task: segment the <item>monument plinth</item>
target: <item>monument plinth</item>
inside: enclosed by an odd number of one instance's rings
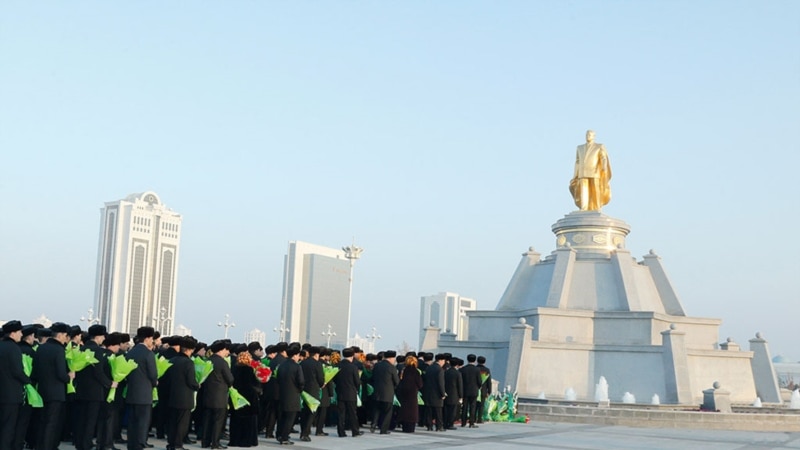
[[[573,389],[580,400],[593,401],[596,380],[603,376],[608,381],[610,401],[619,402],[626,391],[645,400],[656,395],[666,403],[698,405],[703,399],[703,389],[719,379],[729,389],[731,401],[750,403],[756,398],[778,398],[774,380],[754,380],[754,372],[761,378],[773,373],[766,345],[751,345],[751,351],[743,351],[736,345],[719,345],[720,319],[688,317],[658,256],[652,250],[638,262],[626,248],[625,241],[632,228],[623,221],[604,214],[599,209],[610,200],[611,169],[605,146],[594,142],[594,133],[589,131],[586,145],[578,146],[570,192],[579,209],[558,220],[551,228],[556,237],[556,248],[545,258],[531,247],[524,254],[494,311],[467,311],[467,339],[463,341],[440,341],[423,349],[458,354],[476,353],[487,356],[494,378],[516,390],[521,397],[534,398],[543,393],[550,399],[561,399],[566,389]]]
[[[558,249],[565,248],[571,248],[583,254],[593,253],[608,256],[613,250],[625,248],[625,239],[630,231],[630,226],[623,221],[606,215],[598,211],[575,211],[560,219],[551,227],[556,236],[556,244]]]

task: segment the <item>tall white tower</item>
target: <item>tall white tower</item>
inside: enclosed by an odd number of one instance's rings
[[[101,212],[101,225],[99,241],[95,301],[95,309],[102,324],[107,325],[110,331],[135,333],[138,327],[149,325],[167,335],[173,334],[176,299],[179,248],[182,216],[165,207],[156,193],[148,191],[140,194],[132,194],[122,200],[106,203]]]
[[[280,330],[280,336],[289,341],[295,341],[322,344],[328,340],[322,338],[322,333],[330,327],[337,335],[332,337],[330,345],[337,349],[345,346],[350,329],[350,294],[352,270],[352,260],[348,258],[345,251],[321,246],[299,241],[291,241],[285,258],[282,308]]]

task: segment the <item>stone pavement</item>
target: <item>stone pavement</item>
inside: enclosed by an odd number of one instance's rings
[[[370,434],[367,427],[364,436],[340,438],[336,436],[335,428],[325,428],[332,436],[321,437],[312,436],[312,442],[295,441],[294,446],[280,446],[275,440],[260,439],[260,446],[255,448],[328,449],[363,450],[372,449],[390,449],[413,450],[454,447],[479,450],[536,449],[570,450],[617,449],[777,449],[800,449],[800,433],[776,432],[762,432],[637,428],[613,426],[539,422],[526,424],[512,423],[482,423],[478,429],[460,428],[442,433],[421,431],[411,434],[393,432],[389,435]],[[156,450],[165,448],[164,440],[152,439]],[[200,449],[198,445],[185,445],[187,450]],[[297,435],[292,435],[294,441]]]

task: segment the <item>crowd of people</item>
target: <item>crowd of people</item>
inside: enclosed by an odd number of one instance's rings
[[[446,353],[408,352],[402,356],[391,350],[366,355],[358,346],[338,350],[306,344],[281,342],[264,348],[260,343],[239,344],[226,339],[207,345],[190,336],[161,336],[153,327],[140,327],[134,336],[111,331],[97,323],[86,330],[57,321],[48,327],[11,321],[4,323],[0,340],[0,449],[56,450],[62,441],[72,442],[77,450],[116,450],[124,444],[130,450],[141,450],[155,446],[147,441],[153,437],[167,440],[167,450],[180,450],[187,444],[199,444],[204,448],[250,447],[259,445],[260,434],[286,446],[294,443],[290,435],[298,432],[301,442],[328,435],[324,428],[335,426],[338,437],[361,437],[366,429],[386,435],[397,429],[412,434],[418,426],[437,432],[481,424],[483,406],[480,400],[488,398],[492,388],[491,374],[482,356],[466,355],[466,361]],[[76,351],[86,353],[93,362],[78,369],[71,359]],[[129,365],[127,372],[116,367],[119,360]],[[198,364],[207,368],[202,377],[198,375]]]

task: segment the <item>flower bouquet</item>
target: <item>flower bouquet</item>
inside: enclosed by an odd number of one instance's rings
[[[26,400],[31,407],[36,408],[43,408],[43,399],[36,389],[32,384],[29,383],[24,386]],[[24,354],[22,356],[23,370],[26,376],[30,377],[32,371],[33,361],[31,356]]]
[[[99,363],[99,361],[95,356],[93,351],[89,349],[82,351],[76,346],[67,346],[65,356],[70,371],[74,372],[78,372],[91,365]],[[67,394],[75,393],[75,389],[72,378],[67,385]]]
[[[108,357],[108,361],[111,368],[112,380],[118,383],[122,381],[134,370],[138,367],[138,364],[134,361],[126,359],[123,355],[112,355]],[[108,403],[112,403],[116,395],[116,388],[112,387],[110,390],[106,400]]]
[[[156,359],[157,378],[160,379],[173,364],[162,355]],[[155,402],[159,401],[157,388],[153,387],[153,401]]]
[[[336,375],[339,371],[339,367],[329,366],[325,366],[323,367],[324,375],[324,384],[322,385],[327,385]]]
[[[302,402],[306,404],[306,405],[312,413],[316,412],[320,404],[320,400],[315,398],[311,395],[302,390],[301,395]]]
[[[236,388],[230,386],[229,390],[229,394],[231,401],[234,410],[237,410],[245,406],[249,406],[250,402],[246,398],[240,394]]]
[[[207,378],[213,371],[213,365],[211,361],[205,360],[199,357],[195,357],[191,359],[193,359],[195,372],[196,381],[200,384],[204,383]]]
[[[254,371],[254,373],[259,382],[263,384],[268,382],[272,374],[272,370],[261,361],[257,360],[252,360],[250,364]]]

